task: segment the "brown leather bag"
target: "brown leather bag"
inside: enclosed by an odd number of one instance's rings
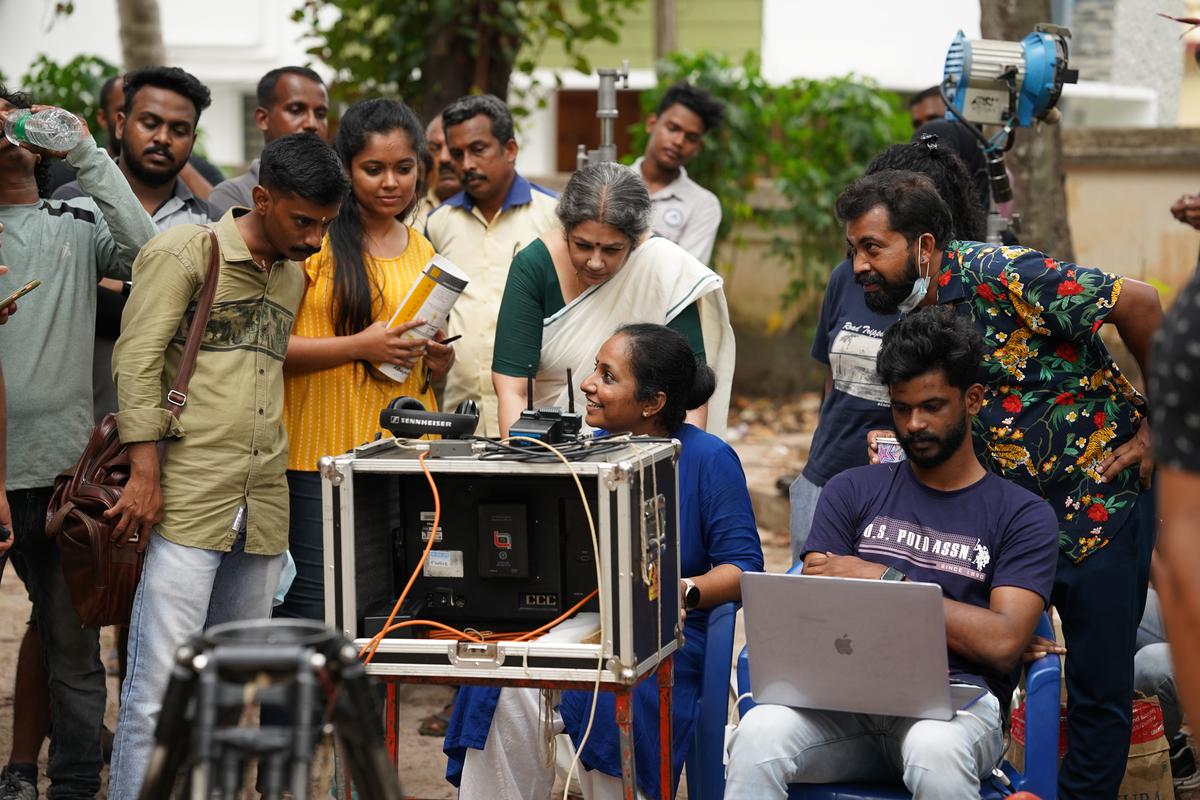
[[[115,414],[109,413],[96,426],[77,464],[56,478],[47,513],[45,533],[57,542],[64,575],[72,603],[84,627],[128,623],[142,566],[144,545],[135,538],[123,544],[113,541],[115,520],[103,515],[117,503],[131,472],[127,448],[120,440]],[[219,275],[220,250],[215,233],[209,228],[211,248],[208,269],[172,389],[163,406],[178,419],[187,400],[187,389],[211,310]],[[166,457],[166,440],[158,443],[160,464]]]

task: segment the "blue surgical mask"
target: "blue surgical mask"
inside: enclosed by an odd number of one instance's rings
[[[917,307],[926,294],[930,284],[932,268],[930,264],[924,274],[915,281],[908,297],[898,304],[899,311],[903,314],[911,313]],[[923,266],[926,262],[920,255],[920,237],[917,241],[918,260]]]

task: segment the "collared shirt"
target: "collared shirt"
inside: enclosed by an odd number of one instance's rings
[[[1061,550],[1076,562],[1107,544],[1129,515],[1141,489],[1136,465],[1101,483],[1099,467],[1114,450],[1133,436],[1146,414],[1145,401],[1118,369],[1097,331],[1120,297],[1124,278],[1095,269],[1057,261],[1029,248],[996,246],[977,242],[950,242],[938,278],[938,303],[964,304],[984,338],[985,355],[980,377],[986,388],[982,408],[975,420],[976,441],[986,444],[980,455],[992,470],[1048,500],[1059,518]]]
[[[133,285],[113,359],[120,408],[117,419],[122,441],[129,443],[171,438],[161,476],[164,517],[156,530],[176,544],[228,552],[236,536],[235,518],[243,504],[248,508],[246,552],[273,556],[286,550],[288,529],[287,440],[283,424],[284,384],[282,368],[290,333],[306,282],[300,265],[283,259],[264,271],[255,263],[235,221],[236,211],[227,213],[215,226],[221,250],[220,276],[212,311],[189,386],[187,403],[178,422],[161,406],[175,376],[207,268],[210,249],[207,229],[199,226],[179,226],[155,237],[143,248],[133,267]]]
[[[670,184],[651,194],[653,218],[652,229],[655,234],[671,240],[705,264],[709,266],[716,237],[722,216],[720,202],[716,195],[689,178],[685,168],[680,167],[679,174]],[[633,163],[633,168],[641,176],[642,157]]]
[[[233,178],[228,179],[215,186],[208,200],[215,218],[220,218],[231,208],[235,206],[249,208],[253,207],[252,190],[258,184],[260,163],[260,159],[254,159],[251,163],[247,172]]]
[[[443,201],[437,197],[432,188],[416,203],[407,224],[416,228],[420,231],[424,230],[425,224],[428,217],[431,213],[441,205]]]
[[[195,195],[182,180],[175,178],[173,193],[150,215],[159,233],[180,224],[206,224],[214,219],[213,213],[208,203]],[[55,199],[69,199],[88,195],[76,179],[62,186],[52,194]]]
[[[547,230],[559,224],[555,214],[556,194],[517,175],[502,206],[489,224],[465,191],[452,196],[429,216],[426,223],[426,235],[438,253],[450,259],[468,275],[470,283],[453,307],[448,326],[450,335],[464,336],[455,344],[456,360],[447,377],[442,407],[450,411],[466,400],[475,400],[481,411],[479,434],[489,436],[499,436],[497,399],[492,385],[491,368],[497,320],[511,262],[517,253]]]
[[[0,222],[6,227],[0,238],[0,262],[12,270],[0,278],[0,296],[6,296],[36,277],[43,284],[18,302],[20,310],[0,331],[0,360],[3,364],[7,389],[7,489],[48,488],[59,473],[76,463],[93,430],[92,365],[98,279],[104,276],[126,279],[140,247],[155,234],[154,227],[113,160],[87,136],[67,156],[67,162],[77,170],[81,183],[94,196],[68,200],[42,200],[29,204],[0,206]]]

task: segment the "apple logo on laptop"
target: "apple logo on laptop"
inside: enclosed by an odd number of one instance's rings
[[[848,635],[835,639],[834,645],[837,652],[844,655],[851,655],[853,652],[851,640]]]

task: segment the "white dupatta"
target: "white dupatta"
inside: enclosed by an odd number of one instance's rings
[[[716,372],[716,389],[708,403],[708,432],[721,436],[725,433],[736,346],[723,291],[723,279],[673,242],[654,236],[636,248],[620,271],[605,283],[590,288],[543,323],[543,339],[534,400],[536,405],[567,407],[566,371],[572,369],[576,409],[582,413],[585,401],[579,385],[593,371],[596,354],[605,341],[622,325],[634,323],[667,324],[691,304],[698,302],[707,364]]]

